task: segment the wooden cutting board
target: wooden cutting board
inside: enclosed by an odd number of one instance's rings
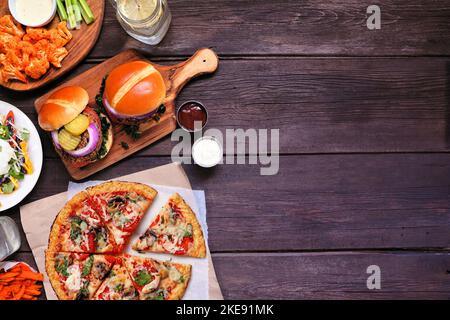
[[[26,91],[39,88],[65,74],[71,70],[86,57],[98,39],[101,29],[103,21],[105,6],[105,0],[87,0],[88,3],[92,10],[96,20],[92,24],[87,25],[83,22],[80,30],[70,30],[73,36],[70,42],[65,46],[69,53],[62,62],[62,68],[56,68],[51,66],[48,72],[39,79],[37,80],[27,77],[29,83],[23,83],[19,81],[10,81],[5,83],[0,80],[0,85],[15,91]],[[0,16],[10,13],[8,9],[8,0],[0,0]],[[54,28],[60,21],[57,14],[54,19],[46,28]]]
[[[162,75],[166,85],[166,96],[164,103],[166,110],[158,122],[151,120],[147,123],[141,124],[139,129],[142,133],[141,137],[135,140],[125,133],[121,125],[113,124],[114,138],[114,142],[112,148],[107,156],[103,159],[87,166],[83,168],[76,168],[72,166],[70,162],[63,161],[67,170],[73,179],[80,180],[85,178],[125,158],[149,145],[174,131],[176,127],[175,106],[175,101],[178,94],[187,82],[193,78],[202,74],[211,73],[217,69],[218,65],[218,58],[215,52],[209,49],[204,48],[199,50],[189,59],[181,63],[170,66],[164,66],[153,63],[147,60],[135,50],[129,50],[125,51],[87,71],[46,94],[35,101],[35,108],[38,113],[42,106],[53,91],[65,86],[76,85],[83,87],[88,91],[90,99],[89,105],[95,106],[95,97],[99,92],[103,77],[116,67],[124,63],[139,60],[145,60],[152,64]],[[129,147],[127,150],[122,147],[122,142],[127,143]]]

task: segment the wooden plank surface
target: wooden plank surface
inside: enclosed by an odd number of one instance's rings
[[[255,0],[199,0],[194,2],[181,0],[170,0],[169,4],[174,18],[166,38],[157,46],[148,46],[128,37],[115,18],[113,8],[108,3],[105,17],[104,30],[90,57],[112,56],[127,48],[140,48],[154,56],[188,56],[197,48],[206,46],[215,49],[219,54],[236,56],[247,55],[373,55],[377,56],[390,55],[448,55],[450,51],[448,44],[450,40],[450,3],[446,0],[383,0],[375,3],[370,0],[331,0],[327,1],[307,0],[298,1],[284,0],[273,1]],[[381,8],[382,28],[376,31],[370,31],[366,26],[367,15],[366,10],[368,5],[378,4]]]
[[[260,176],[258,165],[224,165],[209,171],[193,166],[184,166],[194,188],[205,190],[208,209],[208,221],[210,245],[212,252],[311,250],[385,248],[450,248],[449,204],[448,199],[450,163],[450,154],[390,154],[386,155],[337,155],[285,156],[280,159],[280,172],[275,176]],[[38,199],[67,190],[67,174],[63,171],[61,161],[48,159],[44,164],[43,173],[37,186],[26,201]],[[126,160],[92,177],[93,180],[102,180],[135,172],[170,162],[170,158],[141,157]],[[17,210],[9,212],[18,218]]]
[[[381,252],[336,252],[334,253],[280,253],[254,254],[250,253],[242,254],[211,254],[225,299],[234,299],[238,300],[244,297],[248,299],[448,299],[450,290],[450,277],[449,273],[450,253]],[[367,276],[366,269],[372,265],[378,265],[381,270],[381,290],[368,290],[366,284]],[[21,253],[16,255],[17,259],[28,262],[35,267],[34,260],[31,253]]]
[[[401,58],[397,59],[375,58],[280,58],[273,59],[239,60],[223,60],[215,76],[205,76],[194,81],[183,90],[178,99],[178,104],[190,99],[202,101],[207,107],[210,115],[208,127],[224,130],[228,128],[269,128],[280,129],[280,153],[386,152],[450,151],[448,67],[450,58]],[[0,90],[0,99],[16,104],[36,122],[37,117],[33,109],[33,101],[44,93],[45,89],[25,95]],[[142,151],[139,155],[169,155],[174,144],[168,138]],[[56,157],[49,138],[43,136],[45,155]],[[74,76],[94,66],[94,64],[85,64],[76,70]]]

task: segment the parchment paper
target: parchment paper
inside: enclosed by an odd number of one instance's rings
[[[39,271],[45,274],[44,282],[44,286],[47,298],[53,300],[57,298],[52,289],[45,272],[45,253],[48,243],[48,237],[51,226],[57,214],[67,201],[67,191],[56,195],[27,204],[20,208],[22,224],[28,241],[36,261]],[[173,163],[167,165],[139,172],[129,175],[115,178],[110,180],[119,180],[145,183],[151,185],[155,185],[166,186],[191,190],[191,185],[184,171],[179,163]],[[223,297],[215,273],[210,254],[208,249],[207,255],[208,267],[208,287],[209,299],[214,299],[221,300]],[[207,229],[203,230],[207,233]]]

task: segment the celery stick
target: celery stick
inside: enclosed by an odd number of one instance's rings
[[[57,11],[61,21],[67,21],[68,17],[64,6],[61,0],[57,0]]]
[[[76,21],[74,13],[74,9],[73,7],[72,0],[65,0],[66,4],[66,7],[68,15],[68,22],[69,28],[73,30],[75,27],[76,29]]]
[[[81,11],[83,15],[83,17],[88,17],[91,22],[95,20],[95,17],[91,9],[87,3],[86,0],[78,0],[79,3],[81,7]],[[85,23],[89,24],[88,22]],[[84,15],[83,13],[84,11]]]
[[[81,10],[81,14],[85,22],[85,23],[89,25],[90,24],[95,20],[93,19],[92,19],[88,16],[86,14],[84,10]]]
[[[82,18],[79,3],[78,5],[78,0],[72,0],[72,4],[74,9],[74,13],[77,24],[78,23],[82,21]]]

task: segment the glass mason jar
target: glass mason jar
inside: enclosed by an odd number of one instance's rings
[[[151,45],[156,45],[164,38],[169,28],[171,21],[171,14],[166,0],[110,0],[110,1],[116,10],[116,15],[119,22],[125,31],[134,38],[144,43]]]
[[[12,219],[6,216],[0,216],[0,261],[2,261],[10,255],[17,251],[20,247],[21,243],[20,233],[16,224]]]

